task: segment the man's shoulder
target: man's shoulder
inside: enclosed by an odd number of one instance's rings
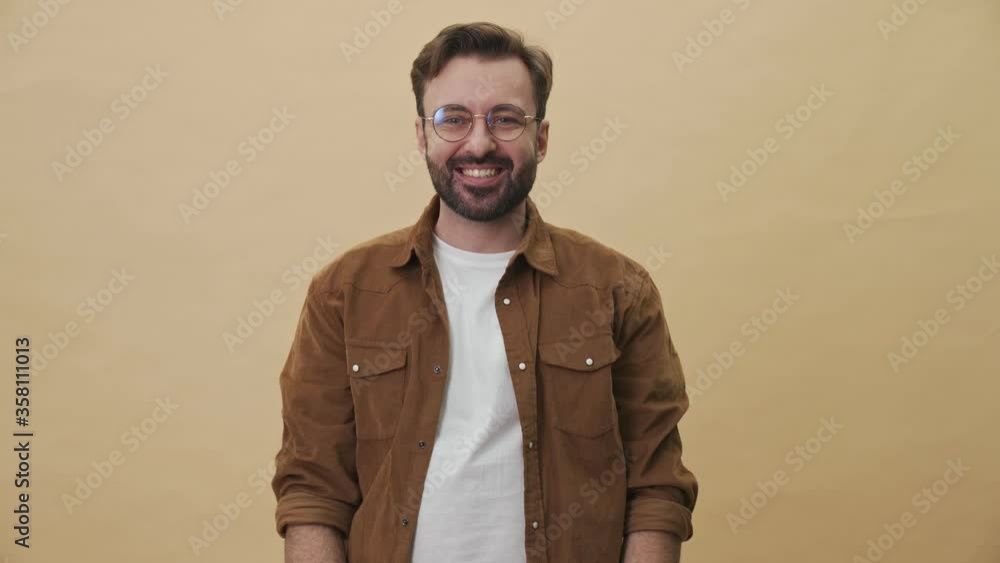
[[[365,289],[384,292],[393,283],[398,280],[398,276],[389,265],[407,243],[413,225],[408,225],[355,243],[318,270],[312,277],[312,291],[336,291],[342,288],[344,284],[355,283],[360,279],[364,280]]]
[[[548,224],[545,224],[550,234],[559,271],[558,281],[580,285],[593,285],[597,287],[604,287],[623,284],[633,286],[648,273],[644,266],[623,252],[587,234],[571,228]]]
[[[580,231],[571,228],[545,223],[551,240],[559,271],[556,282],[567,286],[590,285],[596,287],[606,287],[618,285],[635,288],[648,273],[644,266],[623,252]],[[312,291],[337,291],[347,284],[362,284],[364,289],[376,291],[386,291],[399,280],[401,273],[389,266],[408,242],[413,227],[412,223],[354,244],[321,268],[313,276]]]

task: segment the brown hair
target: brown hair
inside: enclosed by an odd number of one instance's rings
[[[545,117],[547,100],[552,86],[552,58],[542,47],[526,45],[520,33],[489,22],[476,22],[465,24],[454,24],[444,28],[436,37],[425,45],[414,61],[410,75],[418,114],[424,116],[423,97],[427,82],[435,78],[453,57],[465,55],[476,55],[490,61],[515,55],[526,65],[533,85],[536,108],[535,114],[539,121]]]

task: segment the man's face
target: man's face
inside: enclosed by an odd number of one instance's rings
[[[547,149],[548,123],[529,119],[524,131],[517,139],[510,141],[497,140],[489,131],[484,118],[476,117],[472,129],[466,137],[456,142],[445,141],[434,131],[432,121],[417,118],[416,131],[419,148],[424,151],[432,183],[441,200],[458,215],[474,221],[491,221],[501,218],[525,199],[533,186],[538,162],[543,160]],[[524,110],[528,116],[536,113],[531,80],[526,66],[516,57],[488,61],[462,55],[451,60],[437,77],[428,82],[424,96],[424,114],[429,117],[441,106],[455,104],[463,106],[475,114],[484,114],[499,104],[512,104]],[[495,176],[473,177],[465,173],[471,169],[494,169],[499,172]]]

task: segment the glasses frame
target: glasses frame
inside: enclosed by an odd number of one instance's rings
[[[528,124],[527,122],[521,132],[515,137],[511,139],[503,139],[497,136],[492,129],[491,122],[489,118],[497,108],[513,108],[520,112],[525,111],[514,104],[500,104],[492,108],[485,114],[477,114],[473,113],[467,108],[458,104],[446,104],[436,109],[431,117],[417,116],[423,120],[432,122],[432,128],[437,136],[445,142],[459,142],[467,138],[474,128],[477,117],[483,117],[489,134],[498,141],[507,142],[515,141],[521,137],[527,129]],[[467,132],[461,138],[453,140],[444,138],[437,130],[433,122],[435,114],[447,107],[460,108],[468,112],[472,115],[472,122]],[[520,113],[529,122],[537,122],[537,116]]]

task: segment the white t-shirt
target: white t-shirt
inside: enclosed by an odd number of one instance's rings
[[[412,563],[520,563],[525,561],[525,533],[522,434],[503,340],[495,308],[495,290],[514,251],[495,253],[476,253],[452,247],[434,235],[433,248],[442,283],[449,320],[450,353],[445,395],[416,525]]]

